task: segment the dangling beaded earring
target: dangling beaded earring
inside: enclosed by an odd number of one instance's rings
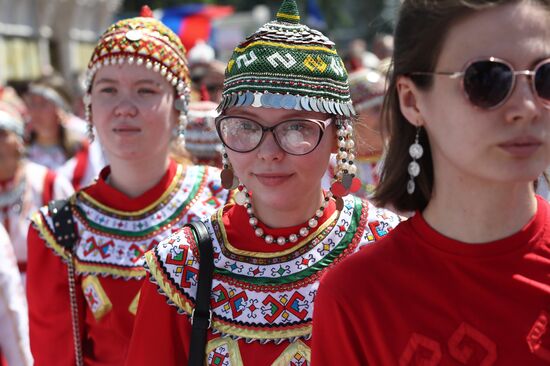
[[[420,173],[421,168],[417,160],[423,156],[423,148],[419,142],[419,134],[422,127],[417,127],[415,139],[414,143],[410,146],[409,150],[409,154],[413,160],[409,163],[408,167],[408,171],[410,178],[407,184],[407,191],[410,196],[414,193],[416,185],[415,183],[415,179]]]
[[[93,130],[93,126],[91,120],[91,97],[89,93],[86,93],[83,97],[84,108],[85,116],[85,120],[87,125],[86,128],[86,135],[90,143],[94,142],[95,136]]]
[[[173,132],[175,132],[177,144],[182,147],[184,146],[185,142],[185,133],[187,125],[188,120],[187,116],[188,112],[188,97],[183,93],[179,98],[175,100],[174,108],[180,112],[178,119],[178,124],[177,129]],[[178,91],[179,93],[182,89],[178,87]],[[152,68],[153,66],[150,67],[147,65],[148,68]]]
[[[330,190],[335,197],[337,210],[342,210],[343,206],[343,201],[342,197],[351,193],[357,192],[361,186],[361,182],[355,175],[357,168],[354,164],[354,149],[355,145],[352,138],[353,134],[353,128],[350,122],[345,119],[339,119],[336,121],[338,144],[338,150],[336,168]]]
[[[235,175],[229,161],[227,153],[224,146],[221,150],[222,158],[222,166],[223,168],[220,174],[221,181],[222,183],[222,187],[229,190],[233,190],[239,186],[239,181]],[[241,192],[242,190],[238,191]]]
[[[89,143],[92,143],[94,141],[95,137],[93,130],[93,126],[91,122],[87,122],[86,131],[86,135],[89,141]]]

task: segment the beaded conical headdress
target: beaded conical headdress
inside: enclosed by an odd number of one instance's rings
[[[247,106],[290,109],[312,111],[347,117],[355,115],[350,96],[348,82],[348,75],[342,60],[336,51],[334,43],[320,32],[301,24],[296,2],[292,0],[285,0],[279,10],[276,19],[266,24],[235,48],[226,68],[223,98],[217,110],[222,111],[234,106]]]
[[[177,95],[176,108],[181,111],[180,122],[186,118],[188,108],[190,88],[190,80],[188,66],[184,48],[178,36],[160,21],[153,18],[151,10],[145,5],[139,17],[121,20],[110,26],[101,37],[93,53],[88,66],[85,83],[86,92],[85,101],[87,111],[89,115],[91,85],[96,72],[102,67],[108,65],[135,64],[144,66],[161,74],[170,83],[175,87]]]

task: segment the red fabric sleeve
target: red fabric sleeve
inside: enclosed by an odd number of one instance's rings
[[[28,233],[27,295],[29,312],[30,342],[35,366],[74,366],[75,362],[73,341],[72,324],[67,267],[57,255],[48,247],[35,228],[31,226]],[[81,330],[84,323],[83,312],[84,314],[83,299],[79,297],[79,313],[81,317],[80,322]],[[76,283],[77,294],[81,294],[79,281]]]
[[[188,358],[189,336],[191,328],[187,315],[178,315],[176,308],[167,304],[167,299],[163,294],[159,294],[157,285],[150,282],[149,273],[142,285],[137,313],[127,359],[126,366],[147,366],[152,365],[177,366],[187,364]]]
[[[338,293],[337,288],[330,283],[323,284],[325,277],[321,282],[318,292],[315,298],[315,303],[313,319],[311,366],[321,366],[325,365],[330,366],[336,365],[357,366],[366,366],[364,355],[359,342],[361,335],[356,333],[353,318],[354,314],[350,314],[350,309],[347,308],[338,301]]]

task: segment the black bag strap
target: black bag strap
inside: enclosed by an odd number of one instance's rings
[[[72,212],[70,199],[54,200],[48,203],[48,207],[52,217],[54,235],[57,243],[64,247],[69,253],[69,259],[67,263],[70,301],[71,314],[73,338],[76,366],[84,366],[83,357],[82,342],[80,332],[80,324],[76,291],[74,261],[73,254],[75,244],[78,238]]]
[[[210,309],[210,299],[213,273],[214,269],[212,241],[208,232],[206,226],[203,222],[198,221],[187,224],[194,232],[198,243],[200,258],[200,262],[198,278],[198,286],[196,300],[196,304],[191,317],[192,329],[189,352],[189,357],[188,366],[204,366],[207,331],[211,326],[212,318],[212,313]]]
[[[70,199],[65,199],[61,200],[53,200],[48,203],[48,207],[51,214],[54,227],[55,238],[58,244],[59,244],[69,251],[72,252],[74,245],[77,240],[77,235],[72,213]]]

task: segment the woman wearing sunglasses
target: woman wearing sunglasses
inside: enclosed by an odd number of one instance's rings
[[[34,216],[28,239],[29,256],[27,289],[29,305],[31,347],[36,365],[122,365],[125,359],[134,322],[141,285],[145,276],[142,255],[185,224],[201,216],[211,214],[225,203],[228,192],[222,188],[218,169],[202,166],[182,166],[170,158],[169,149],[186,122],[189,82],[185,51],[178,37],[162,23],[152,18],[152,13],[145,7],[143,16],[121,20],[109,27],[99,40],[88,66],[85,99],[89,127],[95,126],[110,165],[102,170],[96,182],[78,191],[64,207],[44,207]]]
[[[197,318],[197,272],[207,265],[199,256],[196,238],[186,228],[160,244],[146,255],[151,281],[146,281],[143,287],[127,365],[172,365],[195,364],[194,352],[199,352],[198,364],[219,365],[301,365],[309,363],[313,304],[319,278],[341,260],[387,233],[399,221],[398,216],[345,193],[360,188],[354,177],[352,127],[350,120],[353,113],[345,70],[332,42],[319,32],[300,24],[296,3],[288,0],[282,4],[275,20],[265,25],[236,48],[227,67],[220,116],[215,123],[224,146],[222,181],[226,187],[236,186],[235,204],[227,205],[205,221],[213,251],[213,280],[206,297],[209,311]],[[340,164],[331,191],[321,190],[321,179],[328,165],[330,153],[337,148],[340,153]],[[209,328],[201,348],[191,341],[192,325],[199,321]]]
[[[415,216],[400,225],[385,240],[368,247],[323,278],[316,298],[313,355],[313,365],[541,365],[550,363],[550,331],[548,327],[550,296],[550,209],[547,202],[534,194],[533,182],[550,164],[550,0],[521,1],[505,0],[464,1],[406,0],[402,4],[395,34],[394,68],[384,109],[386,128],[389,132],[389,148],[376,198],[380,204],[389,204],[403,211],[416,211]]]

